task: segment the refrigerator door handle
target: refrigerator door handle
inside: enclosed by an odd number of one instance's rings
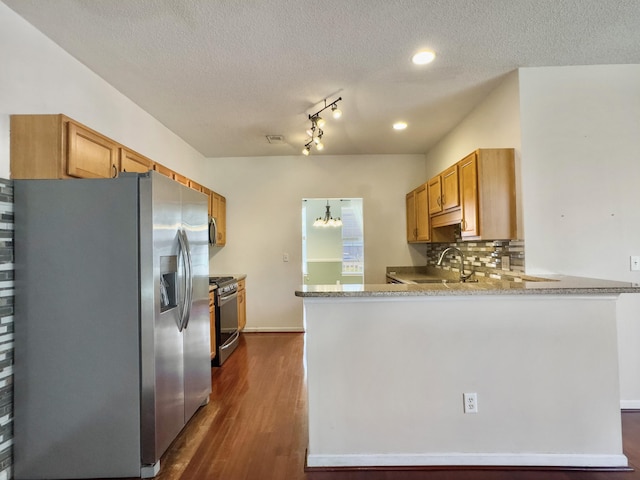
[[[189,299],[190,295],[190,269],[187,243],[185,243],[185,236],[183,230],[178,230],[178,234],[179,254],[182,260],[184,272],[183,279],[184,285],[182,300],[180,305],[179,331],[182,331],[185,327],[186,320],[188,313],[188,309],[190,305]]]
[[[184,244],[186,249],[186,253],[188,269],[187,286],[186,313],[183,324],[182,328],[185,329],[187,328],[190,318],[191,311],[193,300],[193,264],[191,254],[191,250],[189,242],[188,237],[184,230],[180,233],[182,233]]]

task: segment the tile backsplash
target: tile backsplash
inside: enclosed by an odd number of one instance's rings
[[[13,186],[10,180],[0,179],[0,480],[5,480],[12,477],[12,473],[13,387],[14,316],[14,274],[13,251]]]
[[[477,277],[485,277],[494,279],[518,281],[525,272],[524,240],[496,240],[483,242],[461,241],[450,243],[435,243],[427,245],[427,266],[456,272],[460,272],[460,256],[455,252],[451,252],[446,255],[440,267],[436,266],[438,258],[445,249],[452,246],[456,247],[464,253],[465,259],[465,272],[469,273],[472,269]]]

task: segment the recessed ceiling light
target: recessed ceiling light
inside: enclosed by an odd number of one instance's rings
[[[405,122],[400,121],[393,124],[393,129],[398,130],[403,130],[407,128],[407,123]]]
[[[425,51],[421,51],[415,54],[412,58],[412,62],[417,65],[423,65],[431,63],[435,58],[435,53],[431,51]]]

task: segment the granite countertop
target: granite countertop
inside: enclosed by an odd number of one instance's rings
[[[523,276],[523,281],[518,282],[512,281],[485,279],[476,282],[460,283],[417,283],[412,280],[442,280],[442,277],[431,275],[413,273],[411,279],[412,283],[377,284],[353,285],[315,285],[303,286],[294,293],[299,297],[374,297],[425,296],[460,296],[483,295],[590,295],[630,293],[640,293],[640,284],[560,275],[545,275],[545,278]],[[402,275],[388,275],[388,277],[403,282]]]
[[[210,273],[209,276],[210,277],[218,276],[221,277],[227,276],[232,277],[236,280],[241,280],[246,279],[247,275],[243,273]]]

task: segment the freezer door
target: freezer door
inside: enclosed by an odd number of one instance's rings
[[[190,314],[183,331],[184,351],[184,386],[185,396],[184,419],[186,423],[200,406],[207,402],[211,389],[210,338],[209,300],[208,289],[209,266],[208,225],[208,216],[207,197],[201,193],[182,186],[182,228],[190,246],[192,278],[192,301]]]
[[[185,265],[181,255],[178,238],[181,221],[181,187],[177,182],[152,172],[151,176],[140,178],[140,206],[141,300],[142,413],[142,463],[149,465],[156,463],[184,425],[183,407],[184,403],[183,376],[183,343],[180,329],[182,308],[181,303],[185,295]]]
[[[208,233],[206,196],[154,172],[150,172],[149,176],[140,178],[141,267],[142,289],[141,315],[142,403],[142,464],[151,465],[156,463],[198,407],[207,401],[211,388],[208,291]]]

